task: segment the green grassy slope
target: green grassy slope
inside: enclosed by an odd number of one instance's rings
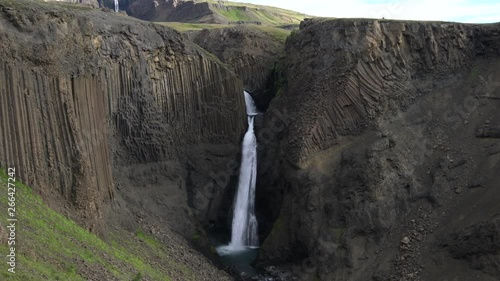
[[[234,22],[242,22],[242,25],[254,30],[266,33],[279,40],[284,42],[291,32],[291,27],[298,27],[301,21],[310,16],[298,12],[274,7],[244,3],[210,0],[195,0],[196,3],[205,2],[218,5],[211,5],[210,10],[215,14],[217,19],[224,19],[219,21],[226,24],[216,23],[207,23],[204,21],[205,17],[200,17],[200,22],[194,22],[190,19],[185,22],[171,22],[155,21],[155,23],[168,26],[182,32],[199,31],[205,29],[209,29],[235,27],[240,26]]]
[[[155,22],[155,23],[173,28],[180,32],[193,31],[197,31],[205,29],[209,29],[222,28],[233,26],[231,25],[216,24],[194,23],[172,22]]]
[[[138,230],[135,235],[123,232],[109,233],[108,242],[104,241],[80,227],[73,221],[47,207],[42,201],[40,197],[34,194],[29,187],[17,182],[16,187],[16,209],[17,213],[16,242],[16,255],[17,259],[16,274],[7,272],[6,256],[8,252],[8,247],[5,242],[0,245],[0,251],[3,261],[0,267],[0,280],[17,280],[21,281],[36,280],[88,280],[89,276],[96,278],[102,278],[104,273],[107,280],[141,280],[144,276],[150,280],[170,280],[169,273],[175,272],[176,277],[185,280],[193,280],[192,273],[185,265],[177,263],[169,254],[169,249],[162,243]],[[7,177],[4,170],[0,170],[0,184],[4,193],[0,195],[0,224],[5,227],[7,223]]]
[[[247,3],[232,2],[228,1],[206,0],[198,0],[194,2],[207,2],[217,4],[222,4],[228,8],[228,11],[220,9],[215,11],[232,21],[246,21],[251,20],[256,21],[260,21],[264,24],[271,25],[298,24],[308,15],[297,12],[280,8],[270,6],[258,5]],[[240,8],[243,7],[247,7],[246,11],[236,8]]]
[[[167,22],[157,22],[157,24],[168,26],[180,32],[199,31],[205,29],[227,28],[230,27],[237,27],[237,25],[210,24],[194,23]],[[250,24],[243,25],[250,29],[254,29],[257,31],[261,31],[268,34],[277,39],[284,42],[288,36],[291,32],[291,30],[284,29],[276,27],[260,25]]]
[[[241,21],[256,21],[261,23],[264,25],[276,26],[285,25],[298,25],[303,19],[307,17],[306,15],[296,12],[267,6],[257,6],[255,5],[238,3],[236,6],[234,2],[224,2],[227,9],[228,10],[212,8],[211,10],[232,22]],[[247,7],[244,11],[242,7]]]
[[[169,20],[159,11],[151,20],[156,22],[169,21],[200,23],[206,23],[221,24],[241,22],[245,23],[256,23],[268,26],[282,26],[299,25],[301,21],[310,16],[298,12],[269,6],[224,1],[202,0],[194,0],[195,4],[210,3],[209,7],[204,6],[200,9],[210,9],[202,11],[198,9],[193,9],[190,11],[180,9],[184,15],[174,13],[175,20]],[[210,19],[206,19],[209,14],[214,16]],[[200,15],[196,16],[197,12]],[[192,7],[188,5],[186,7]]]

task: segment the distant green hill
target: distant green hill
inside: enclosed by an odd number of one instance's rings
[[[300,23],[304,18],[308,17],[307,15],[293,11],[269,6],[265,6],[246,3],[224,1],[204,0],[196,0],[195,2],[199,3],[206,2],[210,4],[210,8],[215,14],[219,15],[229,22],[248,21],[259,22],[264,25],[272,25],[276,26],[285,25],[295,25]]]
[[[154,1],[148,0],[120,0],[120,8],[126,10],[129,15],[145,20],[157,22],[178,22],[208,24],[250,24],[285,27],[289,28],[298,25],[307,15],[297,12],[279,8],[267,6],[243,3],[225,1],[203,0],[190,0],[186,1],[178,0],[158,0]],[[114,5],[112,0],[104,0],[104,4],[111,9]]]

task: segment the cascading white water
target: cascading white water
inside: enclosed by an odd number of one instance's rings
[[[119,0],[114,0],[114,2],[115,12],[118,13],[119,11]]]
[[[246,109],[248,117],[248,129],[244,137],[242,147],[242,155],[237,193],[235,198],[234,211],[232,225],[232,235],[229,245],[217,248],[220,254],[227,254],[244,250],[250,247],[258,247],[259,245],[257,230],[258,226],[255,214],[255,192],[257,168],[257,146],[256,137],[254,131],[254,119],[258,112],[254,102],[250,94],[245,91],[244,93],[245,97]]]
[[[245,102],[247,115],[250,116],[254,116],[258,114],[258,112],[256,106],[252,97],[248,92],[244,91]],[[252,129],[253,131],[253,127],[252,125]]]

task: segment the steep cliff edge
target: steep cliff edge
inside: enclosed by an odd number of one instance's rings
[[[308,280],[447,280],[470,280],[473,276],[485,280],[497,280],[499,248],[480,244],[485,235],[498,236],[498,229],[494,215],[500,212],[497,202],[500,194],[497,188],[500,144],[497,136],[500,120],[498,102],[500,95],[500,24],[472,25],[438,22],[410,22],[367,20],[333,20],[317,19],[303,21],[300,31],[288,38],[286,46],[286,87],[272,102],[259,130],[260,155],[257,205],[262,235],[266,238],[260,256],[261,265],[288,264],[289,275],[301,276]],[[467,239],[473,239],[477,249],[467,250]],[[488,229],[478,236],[471,238],[473,229]],[[470,226],[464,233],[463,226]]]
[[[245,110],[241,80],[215,58],[171,29],[121,16],[79,6],[40,3],[32,1],[7,1],[0,1],[0,133],[0,167],[17,167],[19,178],[34,188],[50,206],[69,215],[88,229],[98,232],[105,229],[102,223],[121,224],[134,231],[140,226],[155,234],[170,227],[190,239],[201,231],[197,225],[219,209],[215,202],[226,192],[222,188],[206,196],[201,204],[197,198],[206,193],[204,187],[213,182],[209,172],[225,169],[227,162],[237,159],[240,139],[245,129]]]
[[[270,77],[275,69],[278,59],[284,55],[284,41],[280,40],[281,32],[276,35],[277,30],[270,30],[267,32],[258,28],[246,26],[233,27],[212,29],[205,29],[201,31],[193,32],[189,33],[189,38],[198,45],[217,56],[222,61],[233,67],[235,71],[242,79],[245,89],[252,91],[262,91],[267,88]],[[260,99],[257,99],[257,103],[260,104]]]

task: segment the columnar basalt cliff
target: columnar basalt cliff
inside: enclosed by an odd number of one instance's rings
[[[272,102],[257,133],[261,147],[259,167],[257,205],[262,235],[266,238],[260,256],[260,264],[292,264],[289,274],[303,277],[307,280],[452,280],[468,280],[479,275],[481,280],[496,280],[499,271],[492,259],[498,261],[499,251],[479,242],[479,236],[472,242],[481,244],[473,253],[466,250],[465,237],[470,237],[470,229],[479,229],[483,225],[492,225],[485,232],[499,234],[491,215],[498,214],[499,207],[492,198],[499,198],[498,183],[499,144],[495,134],[489,133],[487,138],[481,138],[482,132],[497,131],[500,115],[498,111],[500,91],[500,24],[470,25],[440,22],[411,22],[368,20],[333,20],[317,19],[303,21],[300,30],[288,38],[286,46],[286,86]],[[466,210],[480,201],[481,209]],[[472,225],[464,234],[461,225]]]
[[[15,5],[0,1],[0,86],[0,133],[0,167],[15,166],[20,179],[35,188],[52,207],[68,213],[87,228],[97,231],[102,229],[103,219],[109,218],[129,224],[133,230],[136,219],[131,219],[130,215],[149,212],[154,219],[168,223],[155,225],[160,228],[169,225],[189,238],[198,231],[195,215],[203,222],[206,216],[219,208],[210,201],[220,199],[224,190],[208,198],[205,204],[195,204],[196,195],[203,192],[203,186],[213,181],[209,176],[210,171],[224,168],[227,162],[236,159],[241,136],[246,127],[242,84],[237,75],[211,56],[173,30],[125,17],[81,7],[55,6],[20,1]],[[210,168],[204,167],[211,162]]]
[[[437,75],[456,71],[470,63],[474,57],[487,51],[496,53],[498,46],[489,45],[483,29],[451,23],[433,24],[417,23],[411,24],[399,22],[392,23],[345,21],[340,20],[314,24],[316,21],[304,21],[300,35],[292,37],[287,46],[289,63],[287,68],[290,93],[286,97],[293,100],[290,104],[290,112],[315,112],[312,114],[304,115],[294,129],[298,130],[292,143],[302,149],[292,149],[298,153],[289,157],[292,162],[300,162],[307,155],[329,146],[337,135],[359,132],[362,128],[373,125],[369,122],[388,110],[404,107],[419,95],[418,83],[411,83],[415,77],[426,73]],[[495,28],[491,27],[489,36],[492,40],[495,35]],[[303,81],[314,81],[314,89],[308,89],[311,85]],[[304,98],[305,91],[312,94]],[[304,59],[311,62],[304,66]],[[323,48],[320,53],[314,48]],[[307,103],[294,102],[299,99]],[[329,39],[326,35],[334,36]],[[322,76],[315,75],[321,72]]]
[[[285,57],[281,60],[283,43],[271,34],[247,27],[204,30],[188,35],[197,45],[172,29],[80,5],[18,0],[0,0],[0,167],[16,167],[17,177],[35,189],[51,207],[78,221],[84,227],[105,237],[107,228],[116,226],[134,234],[139,228],[166,239],[184,260],[191,258],[198,264],[190,280],[226,280],[231,279],[188,248],[185,237],[207,253],[206,228],[229,222],[242,137],[247,127],[243,89],[262,90],[255,98],[268,112],[255,117],[255,131],[258,142],[258,166],[256,208],[262,245],[257,264],[277,275],[284,275],[283,280],[375,280],[500,280],[499,216],[500,122],[500,24],[474,25],[443,22],[411,22],[359,19],[346,20],[308,19],[285,42]],[[214,7],[220,4],[170,1],[161,1],[167,12],[175,9],[181,17],[192,16],[212,20]],[[157,11],[153,1],[121,1],[145,18],[171,16]],[[268,76],[283,71],[285,81]],[[144,9],[136,5],[148,2]]]

